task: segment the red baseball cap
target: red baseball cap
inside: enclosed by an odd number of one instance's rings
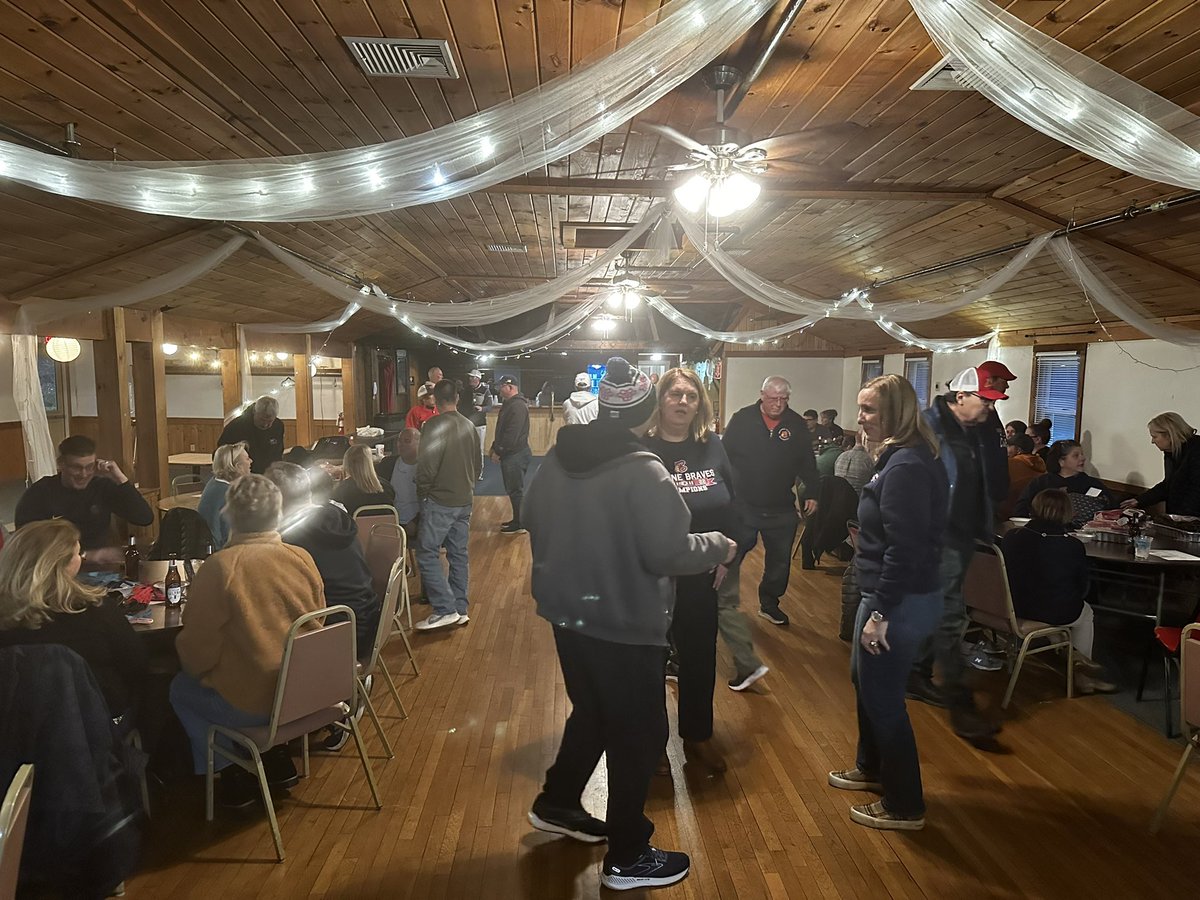
[[[986,377],[998,377],[1010,382],[1018,379],[1002,362],[989,360],[981,364],[978,368]]]
[[[990,374],[981,366],[977,368],[969,368],[957,374],[948,386],[951,391],[959,391],[976,394],[983,399],[995,401],[1009,399],[1005,393],[986,387],[987,380]]]

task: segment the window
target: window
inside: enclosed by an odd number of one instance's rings
[[[1033,422],[1046,418],[1051,419],[1051,440],[1071,439],[1078,440],[1084,364],[1083,351],[1079,349],[1064,349],[1034,353],[1034,364],[1033,408],[1031,418]]]
[[[912,385],[915,391],[919,405],[923,408],[929,405],[930,401],[931,373],[931,356],[910,356],[905,358],[905,377]]]
[[[46,354],[44,342],[40,347],[37,358],[38,373],[45,409],[48,414],[54,414],[59,412],[59,365]]]
[[[861,366],[861,378],[860,385],[866,384],[869,381],[883,374],[883,362],[882,358],[877,358],[871,359],[863,358]]]

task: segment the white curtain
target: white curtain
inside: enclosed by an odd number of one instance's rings
[[[937,339],[920,337],[883,317],[879,317],[876,322],[880,329],[892,337],[909,345],[916,346],[935,352],[958,352],[991,341],[997,334],[996,330],[971,338]]]
[[[532,171],[585,147],[629,121],[705,66],[776,4],[776,0],[671,0],[653,15],[621,35],[619,48],[511,101],[419,135],[365,147],[277,158],[179,162],[96,161],[54,157],[8,143],[0,143],[0,176],[46,191],[160,215],[235,221],[309,221],[367,215],[450,199]]]
[[[911,5],[940,50],[966,67],[960,79],[1022,122],[1065,144],[1122,170],[1153,181],[1200,190],[1200,119],[1186,110],[1040,32],[986,0],[911,0]]]
[[[57,472],[55,449],[50,435],[38,371],[38,341],[36,336],[27,334],[13,334],[11,338],[13,354],[13,395],[22,429],[25,451],[27,476],[32,481]]]
[[[722,331],[713,329],[683,314],[675,307],[659,296],[645,296],[647,304],[668,319],[673,324],[711,340],[734,343],[761,344],[798,331],[805,330],[824,316],[812,316],[761,329],[738,331]]]

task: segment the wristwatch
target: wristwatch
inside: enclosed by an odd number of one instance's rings
[[[870,621],[877,623],[883,622],[885,619],[884,615],[878,610],[876,610],[871,612],[870,617]]]

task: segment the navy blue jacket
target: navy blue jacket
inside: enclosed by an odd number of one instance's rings
[[[792,489],[798,479],[804,482],[803,499],[817,499],[820,481],[813,452],[810,434],[802,417],[789,407],[785,409],[774,429],[769,430],[763,419],[760,402],[736,411],[727,425],[723,438],[723,445],[732,467],[738,503],[755,510],[776,511],[794,509],[796,504]]]
[[[885,609],[901,602],[906,595],[933,592],[941,587],[939,568],[949,505],[949,485],[945,469],[924,443],[911,447],[888,447],[879,459],[876,474],[863,488],[858,506],[859,532],[855,563],[860,591],[875,594],[878,604]]]
[[[1004,466],[1003,483],[1006,494],[1008,481],[1006,456],[998,456],[991,451],[989,429],[985,426],[963,428],[958,422],[944,397],[938,396],[922,414],[938,438],[941,449],[938,458],[945,470],[949,483],[948,509],[959,479],[959,464],[953,451],[954,442],[948,435],[948,429],[957,428],[968,442],[975,446],[983,475],[984,482],[980,507],[981,514],[977,526],[968,533],[950,535],[956,545],[972,546],[976,539],[991,541],[994,533],[993,520],[994,489],[1001,483],[1000,475],[995,471],[997,466]]]

